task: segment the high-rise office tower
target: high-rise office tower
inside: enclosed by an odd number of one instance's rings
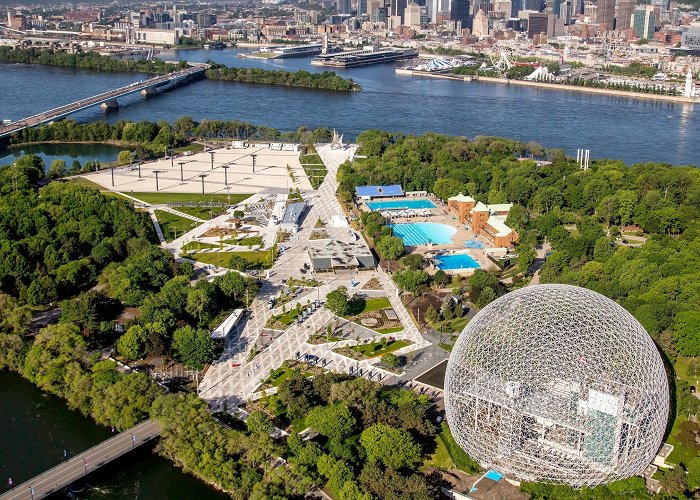
[[[639,38],[648,39],[653,39],[654,30],[656,21],[655,16],[655,11],[654,6],[648,5],[636,7],[632,16],[631,19],[632,24],[636,32],[636,36]]]
[[[471,29],[471,21],[469,12],[470,10],[470,0],[451,0],[450,11],[450,20],[455,21],[461,22],[461,27]]]
[[[614,28],[615,8],[616,0],[598,0],[597,4],[596,17],[596,22],[599,24],[606,24],[609,30]]]
[[[420,27],[421,23],[421,9],[418,4],[413,2],[409,2],[406,7],[404,14],[404,25],[414,28]]]
[[[616,14],[615,29],[622,31],[628,29],[632,26],[631,22],[636,6],[636,0],[618,0],[618,4],[616,10]]]

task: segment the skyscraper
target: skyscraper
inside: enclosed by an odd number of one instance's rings
[[[636,37],[651,40],[653,37],[656,19],[655,18],[655,11],[654,6],[649,5],[639,6],[635,8],[632,18],[632,24],[636,32]]]
[[[615,8],[616,0],[598,0],[597,4],[596,17],[596,22],[599,24],[606,24],[609,30],[614,28]]]
[[[471,29],[472,28],[470,20],[470,16],[469,12],[470,8],[470,0],[451,0],[450,11],[450,19],[453,21],[460,21],[462,29],[467,28]]]
[[[636,5],[636,0],[618,0],[618,6],[617,4],[616,14],[615,29],[621,31],[631,28],[631,20],[633,16]]]
[[[405,9],[404,16],[404,25],[411,27],[420,27],[421,9],[418,4],[413,2],[409,2]]]

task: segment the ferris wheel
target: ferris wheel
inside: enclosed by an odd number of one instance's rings
[[[515,48],[511,43],[503,41],[499,41],[491,48],[490,59],[492,66],[502,72],[504,72],[514,66],[513,60],[515,55]]]

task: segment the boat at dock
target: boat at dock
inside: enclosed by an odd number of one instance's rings
[[[416,58],[418,54],[414,49],[389,48],[381,48],[369,46],[362,49],[335,53],[321,54],[314,59],[310,64],[321,66],[342,67],[351,67],[376,64]]]

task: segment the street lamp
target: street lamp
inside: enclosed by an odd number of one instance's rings
[[[164,171],[159,170],[155,170],[153,171],[156,177],[156,190],[159,191],[159,181],[158,174],[164,172]]]
[[[202,186],[202,195],[206,194],[205,193],[204,189],[204,179],[209,175],[207,174],[200,174],[197,176],[201,178]]]
[[[213,171],[214,165],[214,156],[215,152],[211,151],[213,152],[210,152],[211,160],[211,168]]]
[[[255,173],[255,165],[257,154],[253,153],[252,155],[251,153],[252,163],[252,172]]]
[[[229,165],[223,165],[222,168],[224,169],[225,175],[225,186],[228,187],[227,176],[227,171],[229,167]]]
[[[112,166],[110,166],[111,174],[111,184],[113,188],[115,186],[114,177],[114,167]]]
[[[181,173],[181,182],[184,182],[183,169],[184,162],[179,162]]]
[[[138,174],[140,180],[141,177],[141,163],[139,160],[138,165]]]

